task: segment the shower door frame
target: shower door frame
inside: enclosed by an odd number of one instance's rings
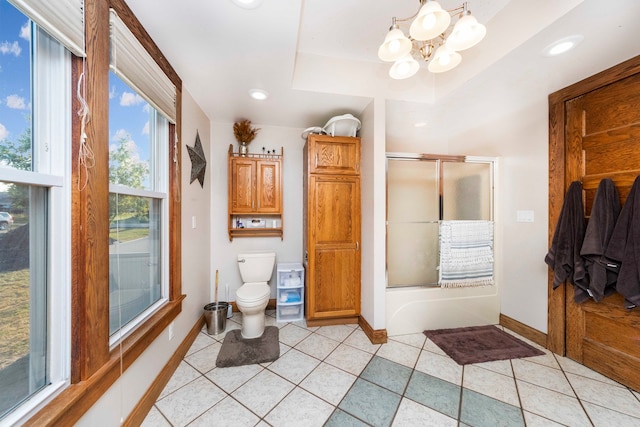
[[[388,259],[389,249],[388,245],[389,239],[389,228],[390,222],[388,217],[389,183],[388,178],[389,160],[422,161],[431,161],[435,162],[436,170],[436,181],[438,192],[438,222],[443,220],[444,209],[443,196],[444,190],[443,169],[442,162],[457,163],[482,163],[489,164],[489,220],[494,221],[495,197],[494,193],[495,183],[495,171],[497,160],[495,157],[477,156],[422,154],[416,153],[392,152],[387,152],[385,162],[385,177],[386,191],[385,195],[386,199],[385,208],[385,265],[386,289],[394,289],[421,288],[425,287],[432,288],[440,288],[434,283],[427,283],[419,285],[403,285],[389,286],[389,272]]]

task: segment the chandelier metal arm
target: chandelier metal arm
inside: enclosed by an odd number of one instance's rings
[[[468,9],[467,2],[465,2],[460,6],[446,11],[453,17],[458,13],[462,14]],[[393,21],[398,22],[405,22],[410,21],[417,17],[420,11],[420,7],[412,16],[405,18],[398,19],[397,17],[392,17]],[[421,7],[427,0],[419,0]]]

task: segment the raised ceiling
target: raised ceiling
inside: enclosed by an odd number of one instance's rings
[[[514,87],[518,88],[519,98],[526,98],[527,91],[554,91],[640,53],[635,20],[640,14],[640,3],[636,0],[470,0],[469,9],[487,28],[487,36],[479,45],[462,53],[463,61],[459,67],[447,73],[433,75],[423,66],[415,77],[396,82],[387,76],[389,64],[377,60],[377,49],[387,32],[393,16],[404,18],[414,14],[419,5],[417,0],[264,0],[259,8],[251,10],[238,8],[231,0],[200,1],[192,0],[127,0],[128,4],[181,77],[185,87],[213,122],[228,122],[247,117],[257,124],[303,128],[323,125],[332,115],[348,113],[358,115],[375,98],[388,100],[388,115],[397,115],[396,123],[428,116],[432,119],[443,104],[463,109],[466,102],[482,102],[489,93],[518,104],[523,99],[509,99]],[[564,58],[547,58],[540,53],[553,40],[578,33],[584,35],[584,41]],[[269,91],[269,100],[260,102],[250,99],[247,92],[251,87]],[[462,5],[462,1],[440,0],[446,10]]]

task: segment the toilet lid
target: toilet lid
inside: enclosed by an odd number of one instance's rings
[[[241,300],[245,302],[251,302],[259,300],[269,296],[270,292],[270,288],[268,284],[264,283],[246,283],[239,288],[236,292],[236,297]]]

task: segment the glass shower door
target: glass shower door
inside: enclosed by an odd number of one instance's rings
[[[438,264],[438,243],[439,197],[438,166],[436,161],[412,159],[395,159],[390,158],[387,162],[387,287],[394,287],[424,285],[437,285],[438,276],[436,268]]]

